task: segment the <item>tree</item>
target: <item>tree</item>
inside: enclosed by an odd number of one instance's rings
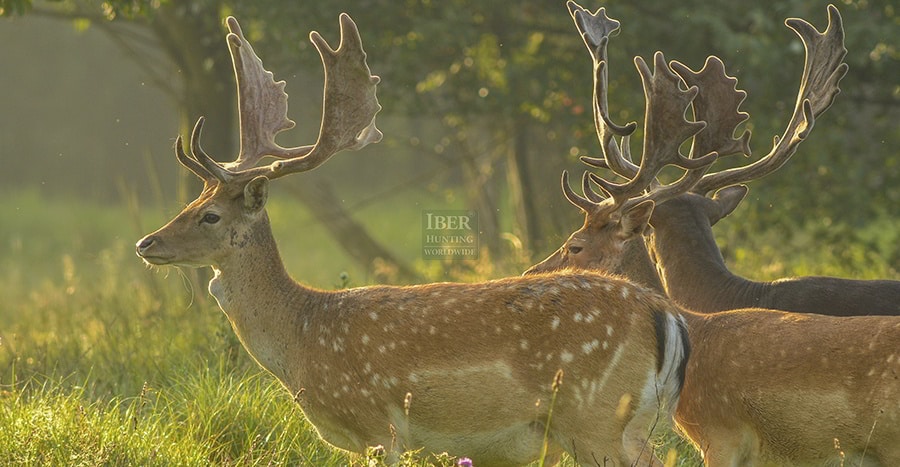
[[[525,1],[514,4],[468,0],[366,0],[327,2],[195,0],[184,2],[157,0],[119,0],[84,2],[65,0],[52,3],[57,9],[101,12],[111,25],[123,19],[149,28],[165,53],[182,70],[185,122],[213,110],[187,105],[189,97],[216,106],[220,130],[209,128],[220,144],[233,144],[233,105],[228,62],[221,41],[221,18],[230,13],[242,18],[255,46],[272,70],[317,70],[316,55],[308,52],[307,32],[333,23],[340,11],[347,11],[362,25],[373,71],[384,79],[378,91],[386,113],[410,118],[408,135],[390,135],[397,146],[442,162],[447,168],[436,182],[452,187],[461,179],[468,206],[478,210],[493,256],[503,252],[501,232],[512,231],[532,254],[541,255],[571,229],[578,214],[561,198],[557,183],[561,168],[578,169],[577,156],[598,151],[590,111],[590,62],[562,2]],[[762,183],[765,189],[754,190],[743,218],[754,229],[770,225],[792,230],[797,224],[791,218],[836,219],[856,225],[886,209],[870,200],[875,192],[894,205],[900,202],[900,158],[893,149],[900,146],[900,132],[896,132],[900,95],[890,84],[898,73],[896,13],[889,0],[846,1],[840,7],[844,17],[851,70],[834,107],[817,123],[820,127],[785,169]],[[823,28],[826,8],[799,0],[754,5],[717,0],[686,0],[675,5],[659,0],[607,3],[610,16],[622,21],[622,31],[610,45],[610,105],[619,121],[640,120],[642,104],[638,77],[630,63],[633,56],[650,57],[655,49],[698,69],[708,54],[718,54],[749,96],[743,108],[750,112],[756,153],[765,153],[771,136],[780,132],[794,99],[802,57],[799,41],[782,24],[787,16],[801,16]],[[4,14],[19,14],[29,9],[29,0],[0,0]],[[805,184],[794,183],[798,175],[811,176]],[[227,146],[213,149],[218,154],[232,154]]]

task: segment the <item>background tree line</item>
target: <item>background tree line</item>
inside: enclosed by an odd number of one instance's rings
[[[299,126],[280,141],[287,144],[312,141],[317,131],[321,85],[320,63],[306,36],[313,29],[336,41],[338,12],[348,11],[360,27],[372,71],[381,77],[379,126],[385,130],[386,140],[360,154],[341,155],[321,170],[331,174],[291,181],[292,192],[312,207],[332,200],[336,209],[353,209],[347,198],[376,203],[379,193],[437,191],[459,206],[477,210],[485,244],[493,255],[507,255],[510,239],[531,257],[542,256],[578,224],[580,215],[562,198],[557,180],[562,169],[581,171],[577,156],[598,152],[590,110],[592,66],[562,1],[528,0],[513,4],[467,0],[365,0],[329,2],[194,0],[64,0],[58,1],[0,0],[0,8],[10,22],[52,17],[55,27],[100,30],[138,65],[148,84],[165,96],[178,121],[151,125],[161,149],[142,156],[125,148],[73,155],[79,167],[98,175],[89,183],[67,171],[56,173],[47,168],[58,163],[54,154],[31,154],[26,136],[0,131],[0,149],[5,169],[0,174],[0,186],[15,187],[44,182],[53,193],[110,197],[128,188],[143,196],[175,192],[185,201],[197,187],[171,183],[175,170],[169,145],[175,133],[186,134],[197,116],[207,115],[203,145],[222,161],[237,153],[237,120],[230,60],[224,41],[223,17],[235,14],[268,69],[288,82],[292,117]],[[823,241],[839,242],[847,232],[878,219],[898,239],[900,202],[900,51],[900,19],[891,0],[843,0],[837,5],[843,14],[850,69],[834,106],[816,123],[816,129],[785,168],[752,186],[751,195],[738,212],[738,235],[753,235],[763,230],[788,232],[803,227],[821,230]],[[767,153],[773,135],[781,133],[793,107],[804,59],[801,42],[782,23],[786,17],[804,17],[820,29],[826,27],[826,3],[794,0],[750,4],[720,0],[669,2],[660,0],[614,1],[581,4],[592,10],[604,5],[611,17],[622,21],[622,31],[610,43],[610,105],[616,121],[642,121],[643,103],[640,82],[631,60],[636,54],[648,59],[657,49],[697,70],[707,55],[718,55],[749,96],[742,108],[750,114],[754,155]],[[40,101],[54,94],[48,93],[23,97],[2,118],[34,120],[36,138],[53,138],[54,128],[41,128]],[[149,167],[160,174],[155,184],[146,182]],[[143,107],[127,118],[139,122]],[[14,45],[27,55],[28,41]],[[106,134],[89,134],[85,138],[106,139]],[[366,235],[363,228],[349,235]]]

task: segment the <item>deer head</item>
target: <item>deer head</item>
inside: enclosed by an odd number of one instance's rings
[[[721,189],[723,194],[710,200],[718,205],[709,207],[711,217],[728,215],[746,194],[745,188],[725,188],[769,174],[783,165],[809,133],[817,117],[828,108],[839,91],[837,84],[847,71],[840,16],[833,6],[829,6],[829,27],[821,34],[805,20],[791,18],[785,22],[803,41],[807,56],[795,110],[783,135],[776,138],[770,153],[751,164],[713,173],[707,171],[716,158],[737,154],[750,155],[750,130],[734,138],[736,128],[750,116],[738,109],[747,94],[736,88],[736,79],[728,76],[720,58],[710,56],[701,70],[696,73],[676,60],[667,65],[659,52],[655,57],[655,73],[651,75],[639,57],[634,60],[641,75],[646,100],[643,148],[639,165],[634,163],[630,151],[629,138],[637,124],[617,125],[610,120],[607,99],[607,46],[610,36],[618,30],[619,22],[608,18],[602,8],[594,15],[575,5],[569,7],[594,63],[594,117],[603,157],[581,157],[582,162],[592,167],[606,169],[627,181],[620,184],[586,171],[582,181],[583,196],[577,194],[568,186],[567,175],[563,173],[563,191],[567,199],[586,214],[584,226],[573,234],[558,251],[526,272],[539,272],[567,267],[592,267],[621,273],[621,264],[630,263],[628,251],[635,247],[641,255],[645,250],[642,237],[655,206],[687,193],[708,194]],[[669,163],[685,170],[684,176],[669,185],[661,184],[656,176]],[[678,147],[689,138],[692,142],[689,157],[679,154]],[[695,121],[685,120],[686,108],[691,108]]]
[[[381,108],[376,97],[377,76],[371,75],[357,27],[349,15],[341,14],[341,39],[338,48],[333,50],[317,31],[310,34],[310,39],[318,51],[325,69],[325,84],[322,119],[318,139],[314,145],[286,148],[277,144],[274,139],[278,133],[294,127],[295,123],[287,117],[287,97],[284,81],[275,81],[271,72],[264,69],[261,61],[245,38],[236,19],[230,16],[226,21],[229,31],[227,38],[236,76],[240,121],[240,152],[233,162],[221,164],[205,153],[200,144],[203,116],[198,120],[190,137],[190,154],[186,153],[180,136],[176,139],[175,150],[178,161],[205,182],[202,194],[167,224],[136,244],[137,253],[146,263],[156,265],[217,266],[238,246],[253,240],[261,223],[269,224],[265,212],[269,181],[288,174],[313,170],[336,153],[346,149],[358,149],[381,140],[382,134],[375,126],[374,117]],[[266,156],[279,159],[267,165],[256,166]]]

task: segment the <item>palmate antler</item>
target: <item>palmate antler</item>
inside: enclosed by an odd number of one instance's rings
[[[325,71],[325,84],[322,119],[318,139],[314,145],[285,148],[274,142],[279,132],[295,127],[295,123],[287,117],[287,97],[284,81],[275,81],[272,73],[264,69],[262,62],[244,36],[236,19],[230,16],[226,21],[229,31],[227,39],[233,63],[237,85],[240,120],[240,152],[233,162],[220,164],[207,155],[199,144],[204,118],[199,118],[190,137],[191,155],[185,153],[181,137],[176,140],[176,155],[182,164],[203,179],[207,185],[225,181],[248,180],[260,175],[273,179],[292,173],[313,170],[336,153],[346,149],[356,150],[381,140],[382,134],[375,126],[375,115],[382,109],[376,98],[376,87],[381,79],[372,75],[366,63],[366,56],[357,27],[349,15],[341,13],[340,17],[341,39],[337,49],[332,49],[318,32],[310,32],[310,40],[319,52]],[[257,163],[266,155],[280,159],[268,165],[256,167]]]
[[[781,137],[776,136],[770,152],[752,164],[709,174],[703,177],[691,191],[704,195],[723,187],[760,178],[782,167],[794,153],[801,142],[807,138],[815,123],[815,119],[829,108],[840,91],[839,82],[846,74],[849,67],[843,60],[848,50],[844,47],[844,35],[841,16],[836,7],[828,5],[828,25],[824,32],[820,33],[808,22],[799,18],[790,18],[785,21],[786,26],[796,32],[803,42],[805,53],[805,63],[794,111],[785,131]],[[675,69],[688,83],[694,73],[682,65],[683,69]]]
[[[682,179],[665,188],[664,192],[680,189],[688,182],[692,185],[696,180],[719,156],[715,151],[703,152],[706,146],[695,144],[689,158],[681,154],[679,148],[684,141],[700,133],[708,124],[700,119],[691,122],[685,118],[685,113],[700,91],[697,86],[680,89],[681,80],[666,64],[663,54],[658,51],[654,56],[654,69],[652,73],[643,58],[635,57],[635,63],[642,80],[646,103],[641,166],[636,165],[631,161],[629,138],[636,128],[636,122],[618,126],[610,120],[608,105],[608,75],[607,46],[610,35],[618,31],[619,22],[607,16],[604,8],[591,13],[570,0],[567,6],[592,57],[594,65],[594,121],[603,154],[603,158],[582,158],[587,164],[609,168],[628,179],[627,183],[617,184],[586,173],[582,180],[584,197],[576,194],[569,186],[567,173],[563,173],[563,190],[568,200],[586,212],[611,207],[622,208],[636,204],[651,197],[637,197],[656,180],[656,176],[666,165],[675,165],[688,171]],[[598,194],[591,189],[589,181],[597,182],[604,194]],[[616,141],[616,136],[620,137],[621,147]]]
[[[840,14],[834,6],[828,6],[829,26],[820,34],[810,23],[801,19],[789,19],[784,22],[801,37],[806,51],[806,59],[799,93],[792,117],[783,135],[776,138],[771,151],[753,164],[712,173],[705,173],[708,168],[703,166],[687,170],[685,176],[670,185],[660,185],[657,180],[639,177],[640,172],[650,172],[644,167],[662,167],[646,159],[660,157],[645,150],[640,166],[633,164],[627,150],[627,135],[623,135],[621,152],[611,143],[601,158],[582,157],[581,160],[592,167],[605,168],[626,179],[637,188],[643,186],[644,193],[615,203],[630,206],[649,198],[661,202],[689,191],[704,195],[723,187],[760,178],[783,166],[810,132],[818,116],[828,109],[839,92],[838,84],[849,68],[842,61],[847,52],[843,45],[843,30]],[[750,155],[750,131],[746,129],[738,139],[734,137],[737,127],[750,116],[738,108],[746,97],[746,92],[736,89],[736,79],[728,76],[719,57],[710,56],[701,71],[695,72],[677,61],[671,62],[670,66],[688,86],[699,90],[691,105],[696,119],[707,123],[706,127],[694,136],[691,156],[716,153],[719,157],[736,154]],[[591,172],[587,177],[604,189],[613,184]],[[588,192],[590,185],[585,179],[586,197],[600,201],[604,196]],[[601,117],[607,122],[605,102],[598,102],[595,107],[602,110]],[[604,131],[598,123],[598,135],[603,139]],[[605,98],[605,90],[594,93]],[[605,78],[599,82],[605,84]]]
[[[709,57],[701,71],[695,73],[679,62],[673,61],[669,64],[689,86],[698,88],[698,92],[691,104],[696,119],[707,122],[707,126],[693,137],[690,154],[716,154],[720,157],[736,154],[750,155],[749,142],[751,134],[749,130],[744,131],[738,139],[733,136],[737,127],[750,116],[738,109],[746,97],[746,92],[736,89],[737,80],[727,75],[722,61],[716,57]],[[660,185],[656,179],[642,184],[646,191],[643,195],[634,197],[628,201],[627,205],[633,205],[646,199],[651,199],[659,203],[688,191],[706,176],[709,165],[701,165],[700,167],[689,169],[681,179],[668,185]],[[582,161],[594,167],[609,168],[618,175],[627,179],[635,179],[640,167],[624,159],[618,162],[610,162],[611,154],[604,158],[581,157]],[[601,186],[609,183],[596,174],[590,173],[590,179]],[[648,162],[642,159],[641,166]]]

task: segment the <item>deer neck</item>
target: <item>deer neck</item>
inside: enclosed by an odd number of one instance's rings
[[[286,362],[300,357],[303,342],[302,334],[298,332],[308,314],[319,307],[327,294],[300,285],[289,276],[280,257],[268,220],[265,216],[262,220],[251,225],[244,234],[232,236],[242,240],[234,242],[234,251],[213,267],[215,275],[208,288],[228,318],[239,340],[255,360],[290,388],[300,383],[301,375],[288,374]]]
[[[664,295],[665,289],[650,255],[645,243],[642,238],[638,238],[626,243],[622,255],[622,260],[619,273],[634,282],[654,290]]]
[[[731,308],[727,305],[717,305],[715,297],[740,289],[747,281],[730,272],[716,243],[711,225],[699,206],[695,206],[690,203],[674,203],[670,201],[658,206],[651,219],[654,231],[650,241],[659,274],[662,279],[667,294],[682,305],[697,311],[719,311]]]

